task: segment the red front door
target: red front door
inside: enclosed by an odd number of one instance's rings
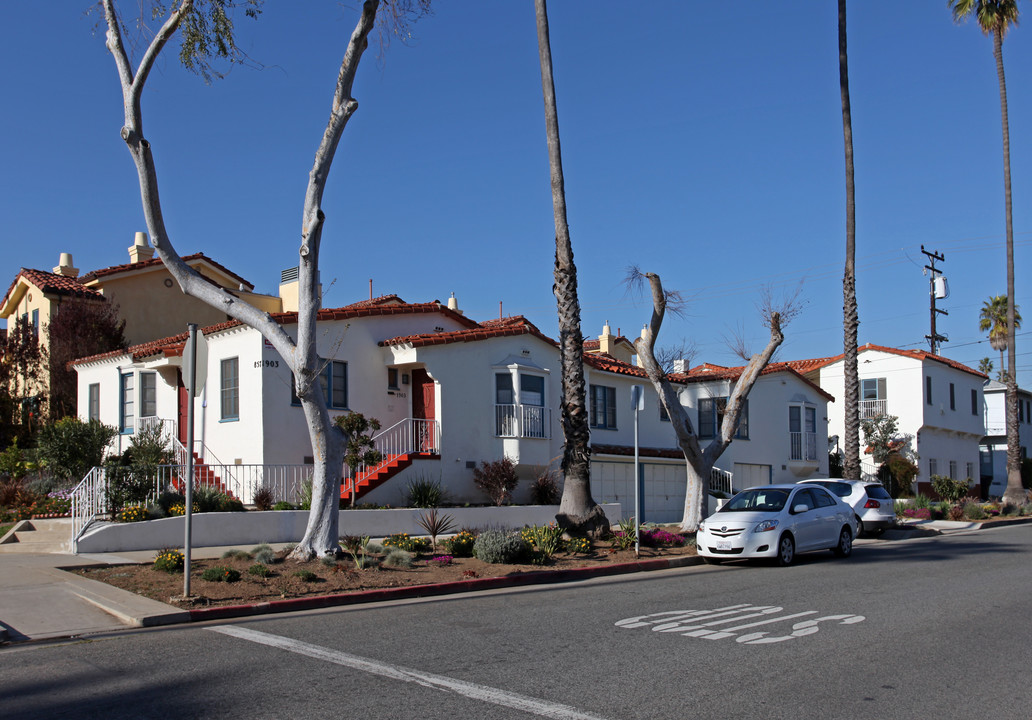
[[[177,432],[179,441],[185,446],[188,439],[188,406],[189,398],[187,390],[184,384],[181,371],[177,371]]]
[[[415,369],[412,374],[412,415],[414,419],[433,421],[435,417],[435,383],[424,369]],[[415,446],[420,452],[432,452],[436,450],[436,440],[433,422],[420,422],[415,424],[416,441]]]

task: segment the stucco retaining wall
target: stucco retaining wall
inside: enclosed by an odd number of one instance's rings
[[[191,529],[191,546],[198,547],[240,546],[245,549],[264,542],[298,542],[303,536],[309,513],[305,511],[232,512],[192,514]],[[172,517],[138,523],[107,524],[87,532],[77,543],[76,553],[92,553],[146,550],[183,546],[185,517]],[[542,525],[554,521],[558,506],[520,505],[522,506],[441,508],[438,513],[453,517],[455,528],[515,528],[530,524]],[[425,530],[418,525],[418,518],[425,510],[404,508],[383,510],[344,510],[340,512],[340,533],[360,536],[383,537],[390,534],[404,532],[414,535],[426,535]],[[622,517],[620,503],[609,503],[602,506],[610,522],[615,525]]]

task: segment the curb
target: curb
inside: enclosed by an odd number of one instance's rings
[[[567,582],[592,578],[662,570],[702,564],[702,559],[697,556],[646,560],[601,567],[532,572],[506,576],[455,581],[444,583],[362,591],[353,593],[279,600],[251,604],[190,609],[188,619],[176,620],[165,618],[171,622],[197,622],[353,605],[392,600],[440,596],[482,590]],[[139,620],[135,623],[145,623],[146,619]]]

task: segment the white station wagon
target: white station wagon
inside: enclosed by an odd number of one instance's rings
[[[749,558],[773,558],[779,565],[786,566],[793,562],[797,553],[819,550],[832,550],[838,557],[849,557],[857,527],[855,514],[852,508],[820,486],[783,484],[752,487],[738,493],[699,526],[697,537],[697,553],[709,563],[718,563],[725,560]]]

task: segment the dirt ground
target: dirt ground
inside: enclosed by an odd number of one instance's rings
[[[256,562],[248,557],[195,560],[191,563],[191,599],[183,600],[183,573],[168,573],[154,568],[152,564],[99,566],[77,569],[72,572],[163,602],[180,605],[209,606],[248,604],[290,598],[351,593],[366,590],[450,582],[476,578],[485,578],[634,562],[636,558],[633,550],[619,550],[604,543],[598,543],[590,554],[559,554],[546,564],[489,564],[473,558],[455,558],[447,565],[434,562],[430,555],[417,557],[411,568],[370,567],[358,569],[353,559],[347,555],[330,565],[317,560],[305,563],[285,559],[286,551],[277,552],[277,561],[267,565],[272,574],[268,577],[261,577],[247,572]],[[640,559],[695,556],[695,547],[641,548]],[[202,579],[203,571],[214,566],[222,566],[239,571],[240,579],[235,582],[210,581]],[[301,570],[307,570],[317,577],[307,581],[294,574]]]

